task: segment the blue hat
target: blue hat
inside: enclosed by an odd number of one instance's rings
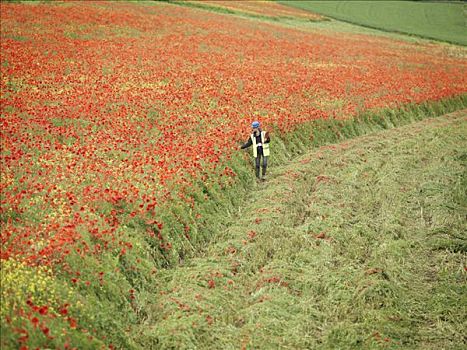
[[[260,127],[260,123],[258,121],[254,121],[252,124],[252,128],[259,128]]]

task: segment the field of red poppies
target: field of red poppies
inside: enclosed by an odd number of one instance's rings
[[[65,2],[60,3],[2,3],[1,50],[1,261],[5,279],[16,277],[10,288],[2,290],[2,301],[10,300],[8,309],[2,309],[2,327],[10,327],[12,341],[28,345],[27,327],[42,331],[45,342],[58,337],[47,322],[62,322],[75,330],[80,311],[72,318],[67,307],[72,293],[85,293],[86,288],[103,288],[107,271],[119,271],[114,265],[103,270],[82,270],[90,258],[96,265],[111,256],[120,261],[131,251],[145,251],[137,242],[144,241],[159,252],[148,259],[154,266],[183,248],[196,249],[196,242],[207,239],[196,227],[203,219],[202,202],[215,200],[211,188],[221,192],[238,181],[234,159],[239,159],[238,144],[248,137],[250,123],[257,118],[278,135],[291,135],[297,127],[315,119],[349,119],[364,111],[401,107],[405,104],[440,100],[464,94],[467,90],[466,60],[444,45],[421,42],[417,44],[383,37],[352,33],[333,33],[316,29],[300,30],[274,23],[253,21],[170,4],[148,3]],[[29,280],[19,281],[16,276],[33,275],[39,265],[44,285],[38,287]],[[13,323],[14,314],[30,320],[29,326]],[[56,288],[56,298],[51,301],[43,296]]]

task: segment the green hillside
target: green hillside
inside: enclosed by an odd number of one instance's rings
[[[467,45],[467,33],[465,19],[466,5],[461,2],[433,2],[411,1],[280,1],[281,3],[325,15],[337,19],[382,30],[398,32],[414,35],[426,38],[449,42],[462,45]]]

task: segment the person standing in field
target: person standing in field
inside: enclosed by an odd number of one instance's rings
[[[241,146],[241,149],[245,149],[253,145],[253,155],[255,159],[255,169],[256,177],[262,180],[266,180],[266,174],[268,158],[270,154],[269,144],[270,140],[269,133],[262,130],[258,121],[254,121],[252,124],[252,133],[249,138],[247,142]],[[260,178],[260,166],[262,165],[262,176]],[[261,165],[261,158],[263,163]]]

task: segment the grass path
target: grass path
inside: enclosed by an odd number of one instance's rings
[[[365,348],[406,349],[460,349],[465,343],[467,304],[465,215],[466,211],[467,115],[466,110],[327,146],[301,156],[286,166],[273,169],[269,181],[256,187],[249,202],[232,217],[229,227],[197,257],[174,269],[158,271],[157,278],[160,288],[150,309],[141,311],[144,323],[130,330],[144,344],[165,349],[355,349]]]

